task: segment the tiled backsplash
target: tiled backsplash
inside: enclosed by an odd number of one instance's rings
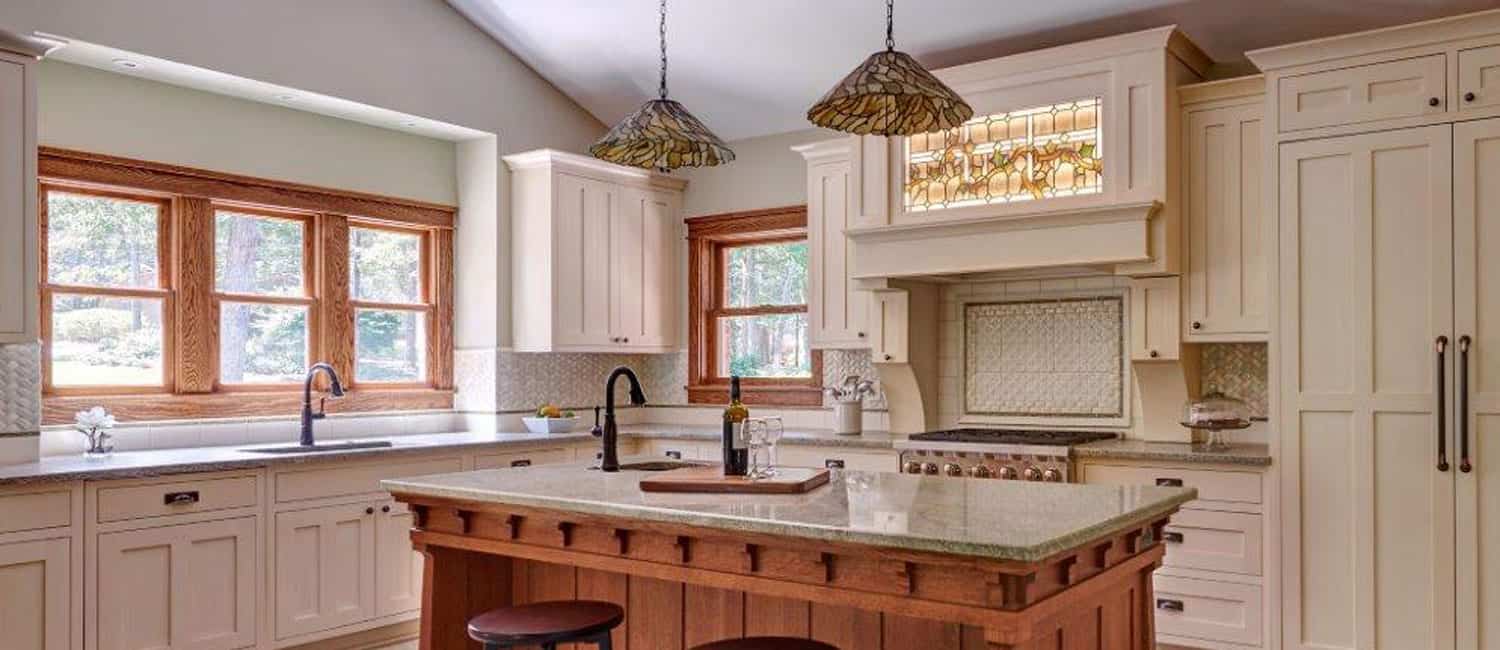
[[[112,431],[117,451],[210,446],[225,446],[297,442],[300,431],[300,419],[293,417],[274,417],[124,423]],[[320,440],[392,436],[452,431],[462,428],[462,418],[448,410],[378,414],[333,414],[317,422],[315,431]],[[47,427],[41,435],[41,455],[84,453],[86,446],[84,437],[68,426]]]
[[[40,428],[40,345],[31,344],[0,345],[0,436],[19,434],[34,434]]]
[[[1215,390],[1246,402],[1252,416],[1265,417],[1269,414],[1268,370],[1268,345],[1263,343],[1225,343],[1221,344],[1208,344],[1200,346],[1200,390],[1204,393]]]
[[[887,406],[884,392],[880,389],[870,350],[824,350],[823,355],[823,386],[840,385],[845,377],[852,375],[877,381],[875,393],[864,399],[864,410],[885,410]],[[832,399],[825,395],[824,406],[832,408]]]
[[[992,416],[1061,417],[1121,417],[1125,416],[1123,298],[1117,295],[1080,298],[995,298],[963,303],[964,413]]]

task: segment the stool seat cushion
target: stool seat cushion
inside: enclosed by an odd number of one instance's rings
[[[468,621],[469,636],[479,642],[507,645],[525,645],[582,640],[601,634],[612,629],[623,621],[625,611],[614,603],[596,601],[549,601],[495,609],[481,614]]]
[[[691,650],[839,650],[837,647],[811,639],[787,637],[750,637],[738,639],[727,639],[695,647]]]

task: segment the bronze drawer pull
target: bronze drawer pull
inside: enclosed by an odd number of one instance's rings
[[[1169,543],[1181,544],[1184,543],[1184,535],[1180,532],[1167,531],[1163,533],[1163,541]]]
[[[164,494],[164,505],[173,506],[190,505],[198,503],[200,499],[200,493],[197,491],[187,491],[183,492],[175,492]]]
[[[1167,599],[1156,599],[1156,608],[1163,611],[1178,612],[1184,612],[1184,604],[1181,600]]]
[[[1436,341],[1436,372],[1437,376],[1436,397],[1436,409],[1437,425],[1436,429],[1437,447],[1437,469],[1441,472],[1447,472],[1450,467],[1447,457],[1446,430],[1446,406],[1447,402],[1446,387],[1446,350],[1449,340],[1447,336],[1439,336]]]
[[[1470,457],[1469,426],[1469,368],[1469,353],[1472,340],[1470,336],[1464,335],[1459,337],[1458,344],[1460,354],[1458,374],[1459,386],[1457,422],[1459,429],[1460,460],[1459,468],[1462,473],[1470,473],[1473,469]]]
[[[1158,478],[1154,481],[1156,486],[1167,487],[1183,487],[1183,480],[1179,478]]]

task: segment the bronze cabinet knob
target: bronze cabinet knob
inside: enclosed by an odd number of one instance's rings
[[[1194,330],[1198,330],[1202,329],[1202,323],[1199,321],[1191,321],[1191,328]]]
[[[1470,92],[1465,93],[1463,98],[1465,102],[1470,102],[1470,103],[1474,102],[1477,98],[1474,92]]]
[[[1441,99],[1437,97],[1431,97],[1428,101],[1429,106],[1433,107],[1437,107],[1441,105]]]

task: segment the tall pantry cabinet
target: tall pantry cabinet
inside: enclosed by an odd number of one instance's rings
[[[1281,646],[1287,650],[1492,650],[1500,648],[1500,562],[1486,561],[1500,545],[1500,319],[1500,141],[1500,88],[1483,84],[1500,73],[1492,58],[1478,55],[1500,49],[1500,10],[1453,19],[1255,52],[1250,56],[1267,74],[1276,170],[1278,320],[1273,344],[1281,486]]]

